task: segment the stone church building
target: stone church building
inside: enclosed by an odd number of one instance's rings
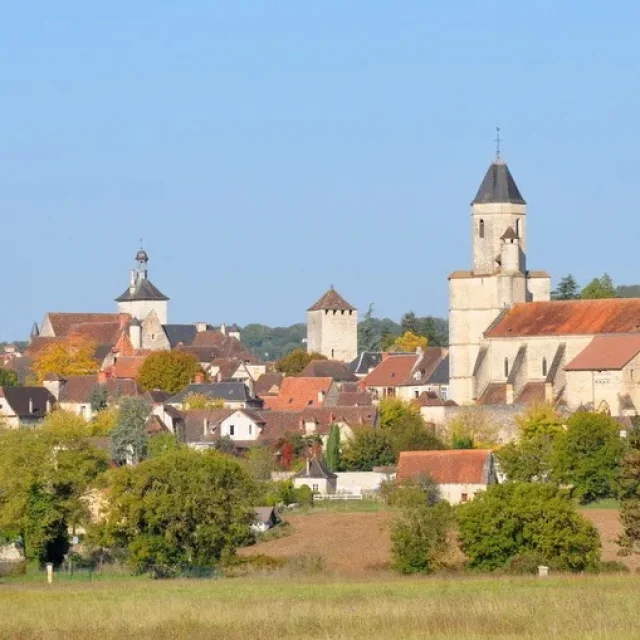
[[[550,301],[550,275],[544,271],[529,270],[527,262],[527,205],[506,163],[497,158],[490,166],[471,205],[472,269],[467,271],[455,271],[449,276],[450,368],[449,397],[459,405],[523,405],[539,401],[553,402],[572,410],[582,407],[607,411],[614,415],[635,415],[640,406],[640,299]]]

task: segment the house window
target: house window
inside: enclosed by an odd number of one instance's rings
[[[480,219],[479,224],[479,238],[484,238],[485,236],[485,224],[483,219]]]
[[[313,483],[312,488],[313,493],[319,493],[319,486],[318,484],[314,484]]]
[[[509,373],[509,362],[508,358],[505,357],[504,362],[504,376],[507,377],[508,377]]]
[[[461,496],[461,502],[464,503],[468,502],[468,494],[466,493],[462,493]]]
[[[547,376],[547,361],[546,357],[543,357],[542,360],[542,376],[545,377]]]
[[[229,425],[229,434],[230,436],[234,436],[235,434],[235,429],[234,425]]]
[[[414,395],[416,399],[419,398],[420,394],[420,391],[418,390],[414,390]]]
[[[251,435],[252,435],[252,426],[250,423],[248,426],[248,434]]]

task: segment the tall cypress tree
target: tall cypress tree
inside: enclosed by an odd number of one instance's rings
[[[337,471],[340,466],[340,430],[337,424],[333,424],[330,429],[330,430],[327,442],[326,455],[326,463],[330,471]]]

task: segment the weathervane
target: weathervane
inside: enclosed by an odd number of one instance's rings
[[[500,161],[501,156],[500,147],[501,140],[500,135],[500,127],[496,127],[496,140],[495,138],[496,146],[496,153],[495,157],[496,161]]]

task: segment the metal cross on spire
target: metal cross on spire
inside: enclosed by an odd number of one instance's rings
[[[496,162],[500,161],[501,159],[500,142],[501,144],[500,131],[500,127],[496,127],[496,136],[495,140],[496,144],[496,153],[495,158]]]

